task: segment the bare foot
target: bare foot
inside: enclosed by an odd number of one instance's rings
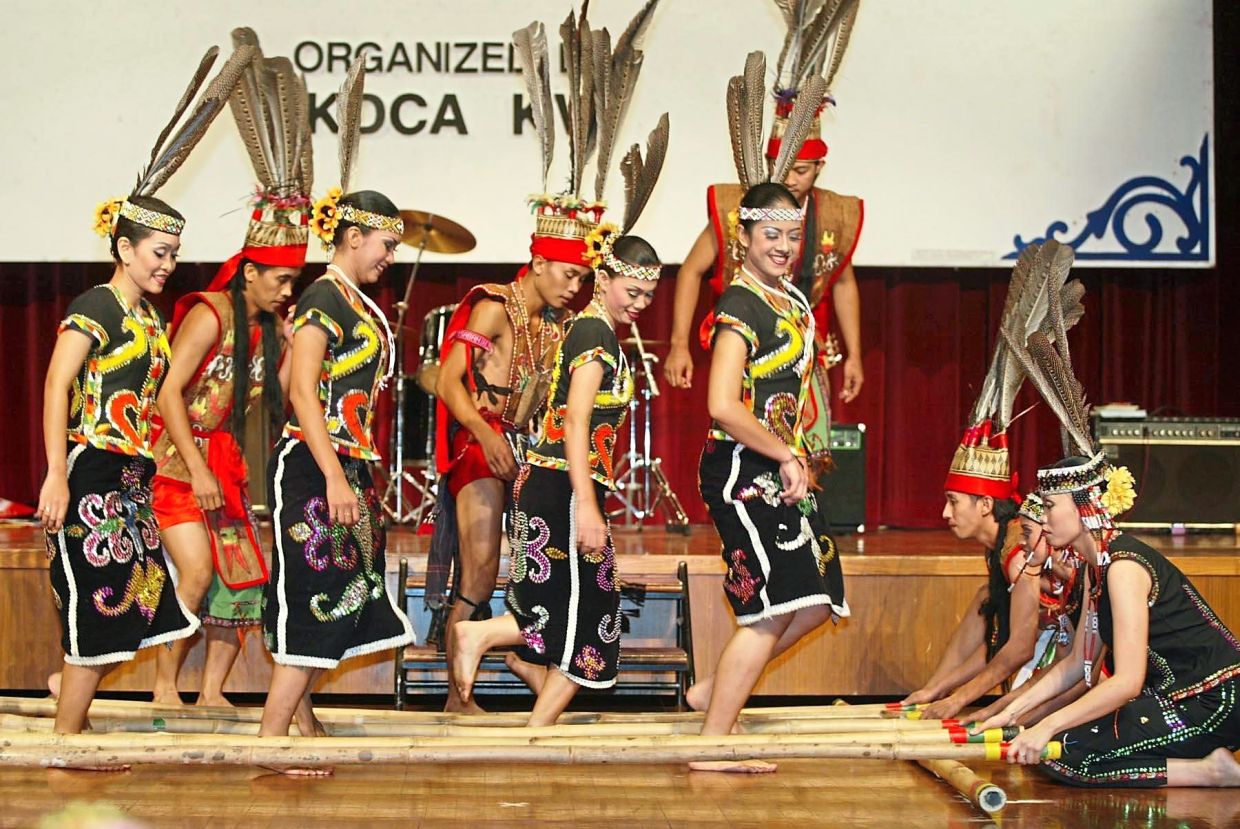
[[[505,657],[505,664],[508,669],[525,683],[535,695],[540,693],[546,680],[547,670],[545,666],[533,664],[522,659],[511,651]]]
[[[289,777],[325,777],[334,775],[334,769],[331,767],[312,767],[296,766],[277,764],[259,766],[262,769]]]
[[[465,621],[455,623],[453,627],[453,637],[455,645],[455,653],[452,658],[453,678],[462,702],[469,702],[479,663],[486,650],[486,643],[476,628],[481,623]]]
[[[773,773],[778,769],[776,764],[758,760],[725,761],[695,761],[688,764],[691,771],[700,771],[741,774],[758,774]]]
[[[232,708],[236,706],[221,694],[213,694],[209,695],[204,692],[200,694],[195,704],[196,706],[205,707],[219,707]]]
[[[444,712],[449,713],[471,715],[478,715],[487,713],[484,709],[473,700],[464,701],[456,694],[450,693],[445,704]]]
[[[296,711],[294,719],[300,735],[304,737],[325,737],[329,736],[323,723],[316,717],[308,695],[303,698]]]
[[[706,711],[711,699],[713,688],[713,676],[697,682],[688,689],[685,696],[686,702],[692,710],[702,712]]]
[[[60,692],[62,672],[56,672],[49,675],[47,682],[50,697],[53,699],[58,699]]]
[[[1209,766],[1210,773],[1216,787],[1240,787],[1240,764],[1233,753],[1225,747],[1217,749],[1205,758]]]
[[[153,704],[163,706],[182,706],[183,702],[179,694],[175,689],[161,688],[156,688],[153,693]]]

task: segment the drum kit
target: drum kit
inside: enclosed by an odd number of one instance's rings
[[[465,227],[435,214],[411,210],[400,212],[405,228],[402,242],[416,248],[418,252],[401,301],[396,304],[398,314],[395,327],[397,359],[394,408],[396,416],[383,507],[392,522],[418,525],[429,515],[435,504],[437,477],[434,458],[435,406],[427,404],[417,426],[425,435],[424,458],[406,460],[406,437],[410,427],[406,395],[424,393],[434,400],[446,330],[457,304],[448,304],[431,309],[424,318],[421,329],[416,370],[406,371],[404,341],[407,331],[406,319],[416,278],[424,252],[451,254],[468,252],[476,245],[475,238]],[[644,341],[634,323],[630,337],[621,342],[621,346],[632,351],[642,389],[630,402],[629,449],[616,465],[617,491],[612,494],[619,506],[607,512],[610,518],[640,529],[646,518],[664,512],[669,530],[688,533],[689,520],[661,468],[661,459],[652,455],[652,400],[660,394],[654,370],[658,358],[645,349],[654,342]],[[637,437],[641,420],[641,441]],[[411,381],[418,389],[408,388]]]
[[[608,512],[608,518],[625,526],[641,530],[646,519],[661,511],[665,514],[667,531],[685,534],[689,533],[689,519],[661,467],[661,458],[653,456],[652,437],[652,400],[660,395],[654,367],[658,360],[646,347],[662,343],[644,340],[635,322],[630,325],[630,336],[620,342],[621,348],[629,349],[634,358],[636,379],[642,383],[640,395],[634,394],[630,402],[628,451],[617,463],[615,469],[616,489],[608,496],[619,504]],[[641,440],[637,439],[641,420]]]
[[[406,408],[407,383],[411,380],[426,393],[433,396],[438,373],[439,355],[447,325],[456,305],[446,305],[433,309],[424,319],[419,347],[417,370],[410,374],[406,369],[404,344],[410,301],[424,252],[451,254],[468,252],[476,245],[475,236],[464,227],[441,216],[423,211],[406,210],[400,212],[405,229],[401,242],[417,249],[417,255],[401,301],[396,304],[398,314],[395,328],[397,362],[394,394],[395,422],[387,478],[388,482],[382,501],[384,510],[395,523],[420,524],[433,507],[437,475],[434,465],[434,406],[427,407],[425,459],[405,463],[406,433],[409,427]]]

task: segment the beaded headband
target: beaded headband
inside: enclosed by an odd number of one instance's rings
[[[1063,494],[1086,490],[1094,486],[1099,486],[1105,481],[1104,474],[1107,465],[1105,454],[1100,452],[1082,464],[1070,467],[1047,469],[1039,469],[1037,473],[1039,492],[1043,495]]]
[[[1114,528],[1113,520],[1133,507],[1137,496],[1134,479],[1127,467],[1116,467],[1107,462],[1105,454],[1100,452],[1083,464],[1072,467],[1037,470],[1041,495],[1060,494],[1071,494],[1086,528],[1095,531]]]
[[[403,221],[399,216],[393,217],[367,211],[348,205],[340,207],[340,220],[367,227],[372,229],[391,232],[397,235],[403,235],[404,231]]]
[[[629,263],[616,257],[613,251],[614,241],[618,234],[609,234],[604,241],[601,253],[602,264],[611,274],[639,279],[644,281],[655,282],[660,278],[662,270],[661,264],[645,266]]]
[[[1018,511],[1018,515],[1029,519],[1039,524],[1045,524],[1044,503],[1040,495],[1036,492],[1030,492],[1022,502]]]
[[[122,217],[145,227],[179,236],[184,229],[185,221],[169,215],[133,204],[126,199],[111,199],[100,203],[96,208],[94,229],[101,237],[108,237],[114,232],[118,219]]]
[[[738,211],[739,219],[743,221],[800,221],[804,219],[805,211],[804,207],[796,208],[783,207],[771,208],[758,208],[741,206]]]
[[[319,238],[324,250],[330,249],[338,224],[343,221],[377,230],[390,232],[403,237],[404,229],[403,221],[399,216],[393,217],[364,210],[348,204],[339,205],[343,195],[340,187],[333,187],[320,199],[315,203],[311,212],[310,225],[311,231]]]

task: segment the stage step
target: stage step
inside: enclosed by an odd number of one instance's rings
[[[657,692],[674,694],[679,707],[683,709],[685,692],[694,682],[693,640],[687,562],[680,561],[677,568],[677,578],[656,577],[648,582],[620,581],[622,608],[629,607],[636,616],[651,603],[669,604],[675,631],[666,641],[661,635],[651,644],[621,644],[619,667],[620,674],[615,691],[620,693]],[[395,707],[402,710],[412,691],[442,691],[448,687],[446,655],[437,645],[417,644],[397,652],[395,659]],[[408,573],[408,560],[401,558],[397,584],[404,585],[403,596],[407,611],[411,601],[425,597],[425,574]],[[513,691],[525,688],[516,676],[504,674],[500,679],[479,678],[475,684],[478,689]],[[480,666],[489,672],[502,671],[507,650],[497,649],[485,654]],[[502,600],[507,579],[501,577],[491,598]]]

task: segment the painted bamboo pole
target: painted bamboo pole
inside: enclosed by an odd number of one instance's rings
[[[549,764],[680,763],[693,761],[797,758],[899,760],[947,759],[964,760],[1002,759],[1007,749],[1004,744],[934,745],[908,745],[878,742],[858,745],[804,741],[754,742],[752,734],[718,737],[635,738],[619,743],[585,739],[517,745],[498,744],[461,745],[459,740],[441,740],[234,737],[224,743],[215,737],[191,735],[166,735],[156,739],[100,740],[98,735],[60,735],[40,742],[13,743],[9,738],[0,739],[0,766],[66,767],[151,764],[195,764],[316,767],[353,764],[392,764],[510,762]],[[1059,755],[1059,744],[1051,742],[1043,756],[1053,758]]]
[[[379,723],[366,725],[334,724],[327,727],[330,737],[378,737],[502,739],[523,740],[536,737],[574,737],[596,739],[685,735],[696,735],[699,729],[695,722],[580,725],[555,725],[541,728],[465,727],[448,725]],[[819,729],[820,721],[805,722],[787,720],[756,724],[746,734],[795,737],[815,735],[828,739],[842,736],[854,741],[889,740],[899,742],[937,743],[1004,742],[1015,736],[1019,729],[996,729],[972,737],[962,729],[929,728],[921,724],[914,728],[895,722],[880,730],[866,729],[873,721],[824,721],[830,723],[859,723],[858,729]],[[178,719],[93,718],[91,733],[99,736],[137,733],[257,735],[258,724],[212,720]],[[52,731],[53,720],[0,714],[0,738],[30,734],[46,734]]]

